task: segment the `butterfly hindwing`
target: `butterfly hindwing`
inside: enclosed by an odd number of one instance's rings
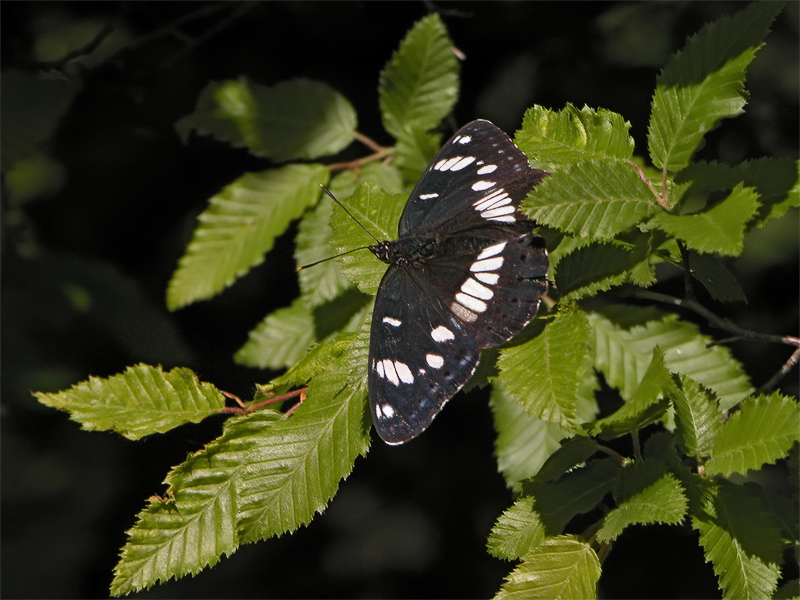
[[[391,265],[384,276],[379,289],[373,314],[369,355],[368,378],[370,407],[377,432],[384,441],[391,444],[403,443],[425,430],[445,404],[471,377],[478,363],[479,349],[476,343],[438,297],[435,291],[426,280],[415,276],[403,266]]]

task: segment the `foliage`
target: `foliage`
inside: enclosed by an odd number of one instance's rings
[[[551,173],[525,200],[522,208],[540,224],[551,255],[551,302],[519,339],[500,349],[490,374],[498,466],[516,497],[489,534],[489,553],[516,562],[497,597],[595,597],[604,556],[628,527],[658,523],[675,526],[690,523],[726,597],[765,597],[775,593],[781,573],[782,554],[796,538],[788,498],[776,498],[748,475],[798,452],[800,409],[794,397],[756,392],[731,352],[690,322],[640,301],[664,301],[709,315],[690,295],[694,277],[719,301],[739,300],[742,292],[719,258],[741,255],[746,233],[800,205],[797,163],[766,158],[731,166],[692,160],[708,131],[745,110],[745,74],[782,4],[757,2],[704,28],[671,58],[656,82],[648,131],[649,168],[635,151],[628,121],[606,109],[531,107],[515,140],[528,157]],[[134,440],[223,412],[240,413],[226,420],[223,433],[166,475],[167,499],[152,497],[128,533],[110,590],[118,596],[205,569],[244,544],[294,531],[323,510],[369,445],[370,416],[366,406],[366,356],[369,340],[370,300],[386,267],[362,248],[374,241],[342,211],[320,200],[320,184],[329,185],[360,223],[379,239],[393,239],[407,194],[439,145],[438,128],[458,97],[458,64],[442,20],[434,14],[416,23],[380,75],[379,100],[384,127],[396,140],[392,148],[380,147],[357,131],[356,111],[347,99],[324,83],[297,78],[268,88],[244,79],[211,83],[201,94],[194,112],[177,122],[181,136],[203,135],[277,162],[298,161],[243,175],[212,197],[168,286],[167,306],[173,310],[219,294],[260,263],[280,235],[299,218],[295,258],[299,267],[340,252],[344,256],[299,273],[300,295],[291,305],[266,315],[234,358],[242,364],[288,370],[240,408],[224,409],[221,392],[186,369],[164,370],[142,364],[107,379],[93,378],[59,394],[36,394],[41,402],[67,412],[86,429],[110,429]],[[662,264],[685,271],[688,297],[679,300],[650,292]],[[308,162],[338,154],[355,139],[365,143],[373,154],[345,163]],[[623,437],[632,440],[633,457],[621,457],[611,446]],[[291,398],[300,400],[284,413],[264,405]]]

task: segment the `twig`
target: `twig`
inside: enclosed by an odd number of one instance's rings
[[[798,347],[775,375],[757,389],[756,393],[760,394],[768,392],[774,388],[782,378],[786,376],[793,366],[797,364],[800,359],[800,347]]]
[[[261,402],[247,405],[243,403],[235,396],[226,392],[221,392],[226,396],[237,400],[241,407],[224,407],[217,412],[220,414],[248,414],[255,411],[270,405],[281,402],[290,398],[301,396],[300,404],[305,397],[305,393],[310,388],[304,387],[279,396],[271,397]],[[298,406],[294,406],[286,413],[291,414]]]
[[[51,69],[62,70],[68,62],[77,58],[91,54],[114,30],[113,25],[107,24],[101,29],[100,29],[90,41],[84,45],[69,52],[59,59],[52,61],[32,61],[32,67],[39,69]]]

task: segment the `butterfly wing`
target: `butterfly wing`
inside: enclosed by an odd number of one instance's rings
[[[489,121],[477,120],[464,126],[444,145],[423,174],[409,197],[400,220],[398,230],[399,236],[416,235],[426,231],[434,231],[443,234],[489,226],[504,226],[522,222],[532,225],[518,210],[519,204],[533,186],[545,176],[546,172],[531,168],[526,157],[514,144],[507,135]]]
[[[471,377],[478,363],[480,351],[476,342],[442,301],[428,280],[412,267],[405,265],[390,265],[382,279],[376,299],[371,328],[368,370],[369,401],[376,430],[381,438],[390,445],[404,443],[426,429],[445,404]]]

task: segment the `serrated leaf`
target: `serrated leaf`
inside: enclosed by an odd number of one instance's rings
[[[568,103],[561,111],[554,111],[535,104],[526,111],[521,128],[515,136],[515,141],[519,148],[531,158],[553,165],[550,170],[558,170],[568,163],[597,158],[614,158],[626,161],[632,157],[634,146],[633,138],[629,134],[630,125],[621,115],[605,109],[594,110],[586,105],[580,110]]]
[[[425,131],[437,126],[451,111],[457,98],[459,89],[458,66],[447,31],[439,15],[434,13],[418,21],[404,38],[399,47],[381,73],[379,86],[380,106],[384,127],[396,138],[415,127]]]
[[[672,473],[666,473],[653,483],[629,496],[607,514],[603,520],[603,525],[597,533],[598,539],[602,541],[614,541],[626,527],[636,524],[651,524],[656,523],[677,524],[682,521],[687,509],[687,499],[679,482]]]
[[[141,364],[128,368],[125,372],[106,378],[91,377],[67,390],[57,393],[34,393],[38,400],[45,405],[69,412],[71,420],[81,423],[81,428],[87,430],[112,430],[134,441],[152,433],[162,433],[189,422],[196,423],[211,415],[216,414],[224,405],[224,397],[212,384],[200,382],[191,370],[184,368],[177,368],[165,373],[161,368]]]
[[[348,476],[357,457],[366,454],[369,447],[369,432],[371,421],[368,416],[365,388],[369,322],[366,318],[360,332],[337,360],[328,362],[308,383],[307,398],[291,417],[274,424],[249,453],[246,473],[242,475],[239,499],[238,533],[243,543],[264,539],[292,531],[310,522],[316,513],[321,513],[336,491],[340,480]]]
[[[569,521],[575,516],[592,510],[616,485],[622,469],[621,465],[614,459],[605,458],[590,462],[565,474],[557,480],[545,482],[535,481],[527,482],[523,487],[524,493],[533,496],[535,500],[534,508],[539,514],[549,536],[561,533]]]
[[[556,173],[544,179],[522,203],[523,211],[538,223],[546,224],[569,234],[592,240],[607,240],[622,232],[626,231],[649,216],[656,214],[658,209],[652,193],[639,177],[633,166],[609,159],[592,159],[569,164]]]
[[[211,83],[201,92],[195,111],[179,120],[175,125],[184,142],[192,130],[202,135],[210,135],[235,147],[247,147],[253,155],[268,157],[280,161],[295,159],[314,159],[339,152],[353,141],[357,123],[355,110],[345,98],[326,83],[305,79],[292,79],[271,87],[248,82],[244,77],[238,80]]]
[[[794,160],[768,157],[745,161],[737,165],[733,166],[722,163],[701,161],[689,165],[675,176],[675,181],[685,184],[683,192],[675,197],[682,203],[690,202],[698,196],[703,204],[709,196],[709,192],[732,189],[738,183],[754,189],[758,192],[760,205],[756,221],[757,227],[763,227],[770,219],[782,217],[790,208],[800,206],[800,164]]]
[[[758,194],[754,189],[738,184],[725,199],[713,207],[700,212],[687,215],[676,215],[663,211],[658,213],[653,221],[658,228],[681,241],[690,249],[698,252],[713,253],[737,257],[742,251],[747,224],[757,212],[759,207]]]
[[[583,542],[574,536],[560,536],[548,540],[523,557],[522,563],[509,575],[495,599],[504,600],[531,598],[556,599],[588,599],[597,597],[597,585],[601,572],[600,560],[590,545]]]
[[[542,543],[545,539],[544,527],[533,507],[534,499],[529,496],[523,496],[501,514],[494,525],[487,541],[487,549],[494,557],[510,560],[520,559],[523,555]]]
[[[268,315],[249,333],[247,342],[235,353],[234,358],[237,363],[247,366],[279,370],[290,366],[301,358],[307,349],[315,340],[314,317],[300,297],[288,307],[278,309]]]
[[[351,197],[348,203],[348,209],[357,220],[379,240],[394,240],[397,236],[397,225],[407,199],[405,195],[397,194],[390,196],[369,182],[361,185]],[[374,295],[387,266],[366,249],[338,258],[342,271],[362,292]],[[376,242],[366,233],[343,211],[334,211],[331,220],[332,239],[330,243],[337,254],[358,248],[372,245]]]
[[[713,392],[685,375],[673,375],[674,386],[669,391],[675,411],[676,438],[683,452],[690,456],[699,458],[708,456],[715,438],[722,424],[722,415],[716,398]]]
[[[282,416],[280,412],[268,410],[229,420],[222,435],[172,470],[164,482],[168,485],[167,502],[150,499],[147,507],[139,513],[136,524],[127,532],[128,538],[114,571],[111,594],[117,596],[150,587],[156,583],[198,572],[204,568],[215,564],[225,555],[231,555],[239,545],[237,530],[238,489],[242,475],[247,468],[248,454],[259,437]]]
[[[243,176],[211,198],[209,207],[198,217],[199,224],[187,249],[169,283],[167,294],[167,304],[171,311],[198,300],[210,298],[229,286],[237,279],[264,260],[265,253],[271,249],[276,238],[320,196],[319,183],[326,183],[329,176],[327,168],[321,165],[289,165],[281,168]]]
[[[633,269],[647,260],[649,249],[644,243],[634,246],[616,240],[612,242],[588,244],[580,247],[565,255],[558,261],[555,273],[556,285],[563,299],[576,300],[583,297],[593,295],[619,285],[631,279]]]
[[[535,477],[535,481],[542,483],[556,480],[569,471],[585,462],[601,448],[594,439],[583,436],[577,436],[563,442],[562,446],[550,456]]]
[[[368,320],[358,335],[346,334],[330,343],[315,347],[304,359],[283,376],[272,382],[275,389],[308,384],[307,396],[290,417],[274,411],[263,411],[230,420],[221,436],[174,469],[167,478],[169,502],[151,502],[132,529],[116,570],[111,593],[119,595],[148,587],[158,582],[196,572],[235,550],[238,545],[292,531],[309,522],[317,512],[321,512],[335,493],[339,482],[351,472],[355,458],[366,453],[369,445],[369,424],[364,387],[368,338]]]
[[[706,471],[710,474],[719,473],[726,477],[736,473],[745,474],[747,470],[760,468],[763,464],[770,464],[787,455],[793,444],[800,440],[800,407],[795,399],[775,393],[768,396],[763,395],[746,398],[735,413],[724,424],[714,439],[711,451],[711,458],[706,464]]]
[[[725,347],[711,344],[712,339],[701,334],[696,326],[682,321],[674,314],[662,313],[653,309],[621,305],[607,307],[600,311],[588,313],[589,322],[594,331],[595,367],[603,373],[608,384],[618,389],[624,398],[630,398],[635,391],[652,358],[653,349],[658,345],[664,352],[665,365],[669,371],[685,374],[714,391],[719,398],[721,410],[727,410],[753,391],[739,364]]]
[[[579,426],[576,407],[578,387],[589,364],[589,347],[588,343],[590,332],[584,313],[578,309],[568,310],[564,309],[553,320],[547,323],[541,333],[525,343],[502,350],[499,357],[500,379],[507,393],[521,403],[528,412],[549,423],[557,425],[567,431],[576,432]]]
[[[776,588],[780,570],[782,545],[777,526],[767,508],[752,485],[737,486],[721,480],[707,495],[703,514],[692,518],[692,525],[700,534],[700,541],[707,561],[711,562],[724,598],[769,598]]]
[[[689,39],[685,47],[672,57],[658,78],[656,91],[653,98],[650,122],[648,129],[648,141],[651,159],[657,167],[676,172],[686,166],[707,132],[714,128],[720,120],[741,114],[746,101],[744,89],[745,72],[767,34],[771,23],[784,6],[780,3],[755,2],[731,17],[724,17],[702,28],[700,32]]]
[[[490,397],[490,404],[492,409],[497,437],[495,441],[495,455],[497,459],[498,469],[503,475],[508,486],[515,490],[519,489],[521,481],[534,476],[552,453],[560,448],[559,442],[569,434],[557,426],[542,420],[528,413],[521,404],[508,395],[498,382],[493,386]]]
[[[590,430],[594,436],[600,434],[615,436],[614,437],[641,429],[661,419],[668,408],[669,403],[663,396],[666,390],[672,382],[669,371],[665,368],[663,351],[656,346],[650,364],[642,377],[636,390],[617,411],[591,425]]]

